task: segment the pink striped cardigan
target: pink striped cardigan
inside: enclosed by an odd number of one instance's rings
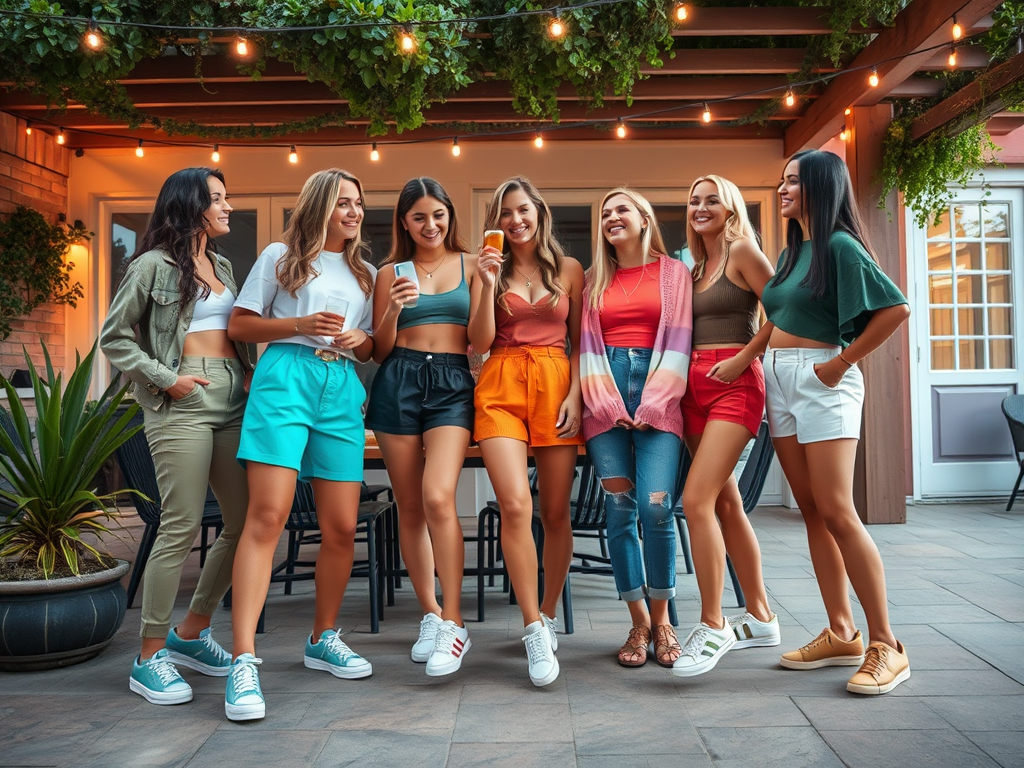
[[[665,256],[661,258],[660,288],[662,311],[647,378],[635,418],[661,431],[683,436],[683,425],[680,402],[686,388],[692,341],[692,281],[688,268],[682,262]],[[584,290],[581,342],[580,371],[583,400],[583,437],[588,439],[612,429],[620,419],[631,422],[613,377],[605,349],[598,309],[588,309],[589,281]]]

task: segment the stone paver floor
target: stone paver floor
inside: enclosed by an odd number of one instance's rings
[[[348,642],[375,665],[372,678],[349,682],[302,668],[302,648],[312,617],[312,583],[299,583],[290,597],[275,584],[267,607],[267,633],[257,640],[268,718],[252,724],[231,724],[223,716],[224,681],[183,670],[196,693],[193,703],[174,707],[154,707],[127,690],[130,661],[137,648],[138,608],[130,610],[114,642],[96,661],[46,673],[0,674],[0,766],[188,766],[192,768],[330,766],[614,768],[640,766],[763,766],[968,767],[1024,765],[1024,505],[1006,514],[1001,503],[910,506],[907,525],[871,527],[886,562],[893,625],[909,651],[914,676],[887,697],[858,697],[844,691],[851,667],[794,673],[777,666],[778,652],[804,644],[825,625],[798,513],[780,508],[760,508],[751,516],[763,548],[766,583],[782,625],[783,647],[730,652],[707,676],[679,680],[652,662],[637,671],[619,668],[612,655],[627,635],[629,617],[606,576],[573,577],[576,634],[560,636],[561,678],[545,689],[535,689],[527,678],[519,611],[497,587],[487,590],[487,621],[467,623],[474,643],[459,674],[433,680],[407,658],[421,616],[407,581],[376,635],[369,634],[365,581],[352,582],[342,616]],[[695,578],[679,572],[680,635],[699,618]],[[178,616],[183,614],[199,568],[193,555],[183,580]],[[467,619],[476,618],[475,580],[466,579],[463,604]],[[220,611],[213,626],[221,642],[230,644],[229,615]]]

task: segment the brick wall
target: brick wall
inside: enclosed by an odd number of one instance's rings
[[[37,210],[53,223],[67,210],[70,151],[56,144],[55,136],[42,130],[33,130],[31,135],[26,134],[26,122],[5,113],[0,113],[0,212],[12,211],[21,204]],[[13,370],[25,367],[22,346],[27,347],[37,365],[42,364],[40,337],[46,344],[55,367],[65,366],[65,306],[48,303],[37,308],[30,316],[13,321],[13,333],[0,343],[0,371],[9,376]]]

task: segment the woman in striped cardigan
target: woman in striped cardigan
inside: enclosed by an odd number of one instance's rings
[[[685,390],[692,335],[691,297],[692,283],[685,264],[668,257],[653,210],[647,200],[634,191],[618,188],[606,194],[601,204],[601,235],[585,285],[581,337],[581,383],[584,401],[583,430],[588,450],[605,490],[609,551],[618,591],[630,610],[633,625],[617,656],[620,665],[637,668],[645,663],[653,637],[656,661],[670,668],[682,652],[669,618],[668,601],[674,597],[676,541],[673,516],[682,441],[681,399]],[[638,536],[638,519],[644,535]]]

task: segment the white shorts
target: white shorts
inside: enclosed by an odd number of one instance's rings
[[[803,444],[845,438],[859,439],[860,435],[864,389],[863,377],[857,365],[850,366],[836,387],[827,387],[814,372],[814,365],[826,362],[837,356],[840,350],[836,348],[796,348],[768,349],[764,359],[764,370],[766,390],[766,407],[770,433],[773,438],[796,435],[799,443]]]

